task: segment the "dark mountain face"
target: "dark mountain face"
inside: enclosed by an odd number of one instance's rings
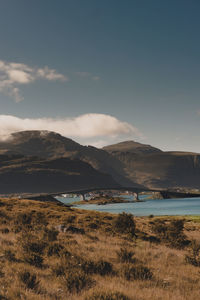
[[[200,188],[200,155],[195,153],[177,152],[159,152],[138,154],[137,153],[115,151],[111,153],[114,157],[121,161],[124,166],[128,176],[132,181],[150,188],[166,188],[181,187],[196,188]]]
[[[53,132],[43,131],[24,131],[12,134],[11,138],[4,142],[0,142],[0,153],[5,153],[9,154],[16,153],[21,154],[27,156],[37,156],[43,158],[48,158],[67,157],[73,159],[78,159],[88,163],[94,168],[101,172],[106,173],[111,175],[115,181],[125,186],[134,186],[134,183],[126,177],[126,173],[124,170],[124,165],[117,159],[106,151],[90,146],[83,146],[77,143],[70,139],[64,137],[59,134]]]
[[[200,155],[195,153],[175,152],[163,152],[156,148],[149,145],[145,145],[132,141],[124,142],[98,149],[91,146],[83,146],[77,143],[72,140],[55,133],[46,131],[26,131],[13,134],[12,137],[5,142],[0,142],[0,152],[5,154],[1,156],[0,167],[7,167],[12,163],[6,159],[7,154],[17,153],[20,163],[26,164],[27,163],[34,164],[34,171],[31,176],[40,176],[42,181],[48,172],[52,172],[47,176],[51,176],[53,182],[57,176],[62,183],[63,174],[62,163],[65,168],[73,162],[75,167],[75,162],[79,161],[76,171],[79,177],[78,181],[79,185],[84,181],[84,174],[89,174],[95,171],[112,176],[114,182],[127,187],[147,187],[151,188],[178,187],[185,187],[200,188]],[[92,168],[84,171],[81,163],[85,163]],[[68,181],[71,186],[74,186],[76,179],[72,177]],[[19,172],[26,174],[31,167]],[[36,156],[41,158],[38,166],[38,159],[31,156]],[[51,165],[56,163],[56,171]],[[9,174],[11,175],[17,170],[13,169]],[[66,159],[65,165],[61,159]],[[101,180],[105,184],[105,177]],[[110,178],[106,180],[111,184]],[[76,176],[72,171],[71,176]],[[79,180],[81,175],[83,181]],[[91,183],[93,182],[90,176]]]
[[[18,155],[0,155],[0,194],[27,193],[58,193],[76,190],[95,188],[118,187],[120,186],[114,181],[110,175],[99,172],[83,161],[77,160],[72,160],[68,158],[46,159],[40,159],[36,157],[26,157]]]

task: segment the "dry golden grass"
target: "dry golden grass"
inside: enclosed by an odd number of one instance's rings
[[[130,234],[117,232],[113,227],[115,216],[110,214],[74,209],[53,203],[46,203],[28,200],[8,199],[0,199],[0,299],[54,300],[78,300],[82,299],[97,300],[124,300],[128,299],[137,300],[198,300],[200,293],[200,268],[187,263],[185,259],[189,246],[179,249],[168,247],[164,241],[155,243],[148,240],[149,236],[154,235],[151,223],[160,218],[151,218],[139,217],[135,218],[137,238]],[[194,239],[200,242],[200,223],[194,218],[187,217],[185,221],[184,232],[188,240]],[[143,278],[127,280],[123,271],[138,266],[147,267],[152,274],[152,278],[147,279]],[[127,253],[133,252],[132,259],[120,260],[118,254],[121,248],[126,249]],[[40,263],[37,259],[32,261],[33,255],[37,255],[42,259]],[[100,298],[94,295],[108,293]],[[173,218],[169,217],[165,218],[169,223]],[[62,231],[59,225],[63,225],[65,229]],[[108,296],[109,292],[114,294]]]

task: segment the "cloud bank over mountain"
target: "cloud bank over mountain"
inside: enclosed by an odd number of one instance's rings
[[[20,85],[25,85],[35,81],[39,79],[44,79],[50,81],[56,81],[54,80],[63,81],[67,81],[69,77],[63,76],[65,75],[59,73],[55,70],[48,67],[48,66],[41,68],[35,67],[31,67],[25,64],[21,63],[7,62],[0,60],[0,92],[1,92],[14,98],[17,103],[23,100],[23,97],[20,93]]]
[[[68,137],[86,139],[107,137],[114,138],[122,136],[142,137],[142,133],[138,129],[132,125],[126,122],[121,121],[115,117],[110,115],[90,113],[78,116],[79,117],[69,118],[20,118],[15,116],[9,115],[0,115],[0,139],[3,140],[7,139],[11,133],[19,131],[30,130],[47,130],[56,132]]]

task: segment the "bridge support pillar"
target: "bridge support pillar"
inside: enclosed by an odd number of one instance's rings
[[[137,201],[135,202],[139,201],[139,194],[140,193],[136,192],[134,194],[134,201]]]
[[[85,194],[84,193],[80,195],[80,197],[82,201],[86,201]]]

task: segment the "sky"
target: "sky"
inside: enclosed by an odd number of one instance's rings
[[[199,16],[200,6],[199,0],[170,0],[166,1],[154,0],[50,0],[46,1],[36,0],[1,0],[0,5],[0,136],[4,140],[11,132],[23,130],[49,130],[58,132],[83,144],[90,144],[98,147],[126,140],[133,140],[155,146],[166,151],[176,150],[200,152],[199,130],[200,126],[200,20]]]

